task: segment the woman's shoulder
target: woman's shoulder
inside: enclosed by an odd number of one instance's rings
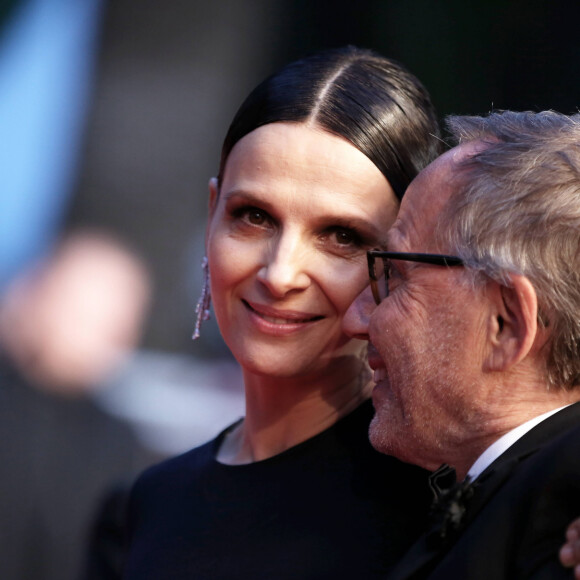
[[[178,455],[166,459],[149,467],[141,473],[136,482],[135,489],[155,487],[177,485],[184,480],[189,480],[209,471],[214,468],[216,463],[215,459],[216,453],[226,433],[235,426],[237,422],[222,431],[214,438],[205,443]]]

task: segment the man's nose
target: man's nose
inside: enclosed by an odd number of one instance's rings
[[[370,317],[376,305],[372,295],[370,285],[368,285],[358,296],[350,306],[345,315],[343,322],[343,330],[349,337],[369,341],[368,330],[368,326]]]
[[[311,282],[309,272],[313,258],[306,244],[297,233],[289,233],[272,242],[265,255],[265,261],[258,273],[258,279],[267,287],[271,294],[279,298],[294,290],[304,290],[310,286]]]

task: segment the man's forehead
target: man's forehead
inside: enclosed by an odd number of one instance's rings
[[[389,248],[405,247],[405,251],[434,251],[433,233],[439,217],[447,203],[456,186],[459,167],[462,161],[478,149],[473,143],[468,143],[456,147],[445,153],[423,170],[411,183],[403,199],[398,217],[389,234],[387,242]],[[417,243],[423,247],[416,247]]]

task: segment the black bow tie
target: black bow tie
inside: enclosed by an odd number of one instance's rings
[[[429,476],[429,485],[434,495],[430,516],[432,524],[428,540],[439,546],[445,544],[460,531],[468,505],[474,493],[474,485],[468,476],[463,482],[457,482],[455,470],[448,465],[444,464]]]
[[[442,499],[456,484],[456,470],[447,464],[442,464],[437,470],[430,474],[428,482],[429,482],[429,486],[434,496],[433,501],[434,504]]]

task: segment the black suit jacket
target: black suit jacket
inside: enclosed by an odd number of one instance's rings
[[[574,574],[559,564],[558,551],[564,540],[565,530],[570,521],[580,513],[580,403],[576,403],[553,415],[528,432],[486,469],[473,484],[471,498],[459,503],[466,507],[457,531],[448,531],[447,539],[441,539],[441,525],[435,521],[430,529],[409,551],[393,572],[388,576],[388,580],[451,579],[465,580],[572,579]]]

